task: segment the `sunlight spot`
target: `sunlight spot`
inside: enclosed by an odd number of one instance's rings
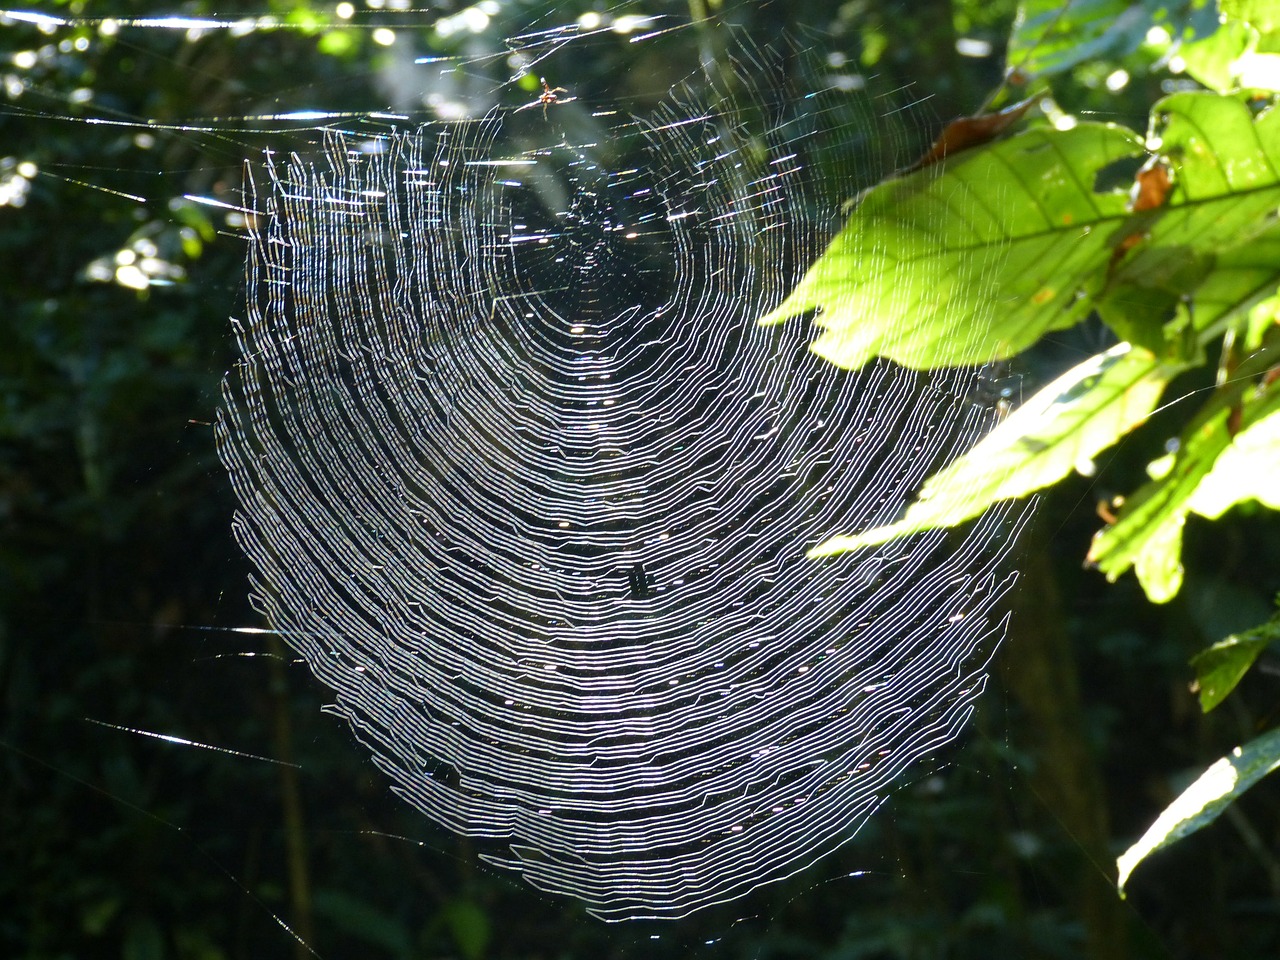
[[[371,39],[377,44],[384,46],[390,46],[394,44],[396,39],[395,31],[388,28],[376,28],[371,35]]]
[[[1280,90],[1280,56],[1275,53],[1247,53],[1239,58],[1236,65],[1239,75],[1238,82],[1241,87],[1269,90]]]
[[[1116,70],[1109,74],[1105,81],[1105,85],[1108,90],[1113,93],[1117,93],[1123,90],[1127,86],[1130,81],[1130,76],[1128,72],[1122,68]]]
[[[657,21],[654,17],[639,15],[626,15],[617,18],[614,23],[612,29],[616,33],[625,35],[650,25]]]
[[[348,2],[340,2],[335,9],[335,13],[337,17],[344,20],[349,19],[354,15],[355,11],[354,5]]]
[[[139,267],[131,265],[121,265],[116,271],[115,276],[116,282],[122,286],[139,290],[146,289],[150,284],[150,278]]]
[[[831,78],[830,85],[831,89],[846,93],[862,91],[866,85],[865,78],[859,74],[838,74]]]
[[[956,40],[955,45],[956,52],[963,56],[977,58],[989,57],[992,53],[993,48],[990,42],[976,38],[963,37]]]
[[[19,163],[12,175],[5,170],[12,162],[13,158],[9,157],[0,162],[0,206],[21,207],[25,204],[30,187],[30,180],[37,172],[36,164],[27,161]]]
[[[1155,25],[1148,30],[1145,36],[1146,43],[1153,46],[1164,47],[1170,44],[1172,40],[1171,35],[1165,27],[1161,25]]]

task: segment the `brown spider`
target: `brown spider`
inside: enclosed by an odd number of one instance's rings
[[[572,102],[576,97],[561,98],[560,94],[568,94],[568,89],[561,87],[551,87],[545,78],[540,78],[542,91],[536,100],[517,109],[517,111],[528,109],[541,105],[546,119],[548,107],[554,104],[562,104]]]

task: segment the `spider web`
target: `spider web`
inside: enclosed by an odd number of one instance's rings
[[[999,634],[1011,519],[989,514],[963,537],[938,533],[821,563],[803,552],[828,536],[894,520],[923,480],[991,426],[980,370],[918,374],[881,363],[851,374],[810,355],[803,325],[762,329],[754,321],[778,303],[823,246],[843,183],[822,185],[817,131],[838,121],[844,138],[865,136],[829,98],[799,95],[780,79],[781,49],[736,52],[731,83],[675,91],[661,108],[638,115],[581,99],[398,131],[328,133],[314,152],[267,156],[249,167],[248,310],[235,326],[241,360],[226,381],[216,437],[239,502],[234,533],[255,567],[255,605],[334,693],[335,705],[403,797],[439,825],[482,842],[482,856],[544,890],[577,898],[602,919],[675,918],[797,872],[851,838],[909,770],[955,737],[970,714]]]

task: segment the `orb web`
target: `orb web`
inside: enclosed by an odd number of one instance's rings
[[[1000,626],[1005,518],[989,514],[966,536],[930,534],[826,562],[806,560],[804,550],[831,535],[894,520],[921,482],[990,425],[990,412],[973,400],[976,372],[913,373],[882,363],[851,374],[808,353],[804,325],[760,329],[754,321],[781,300],[826,239],[798,134],[781,123],[748,129],[768,111],[676,99],[647,118],[599,110],[603,139],[560,137],[554,112],[506,113],[379,136],[326,135],[321,155],[272,156],[251,167],[247,315],[235,324],[241,359],[226,381],[216,436],[239,502],[234,533],[254,565],[256,605],[335,695],[335,705],[403,797],[438,824],[479,841],[485,858],[608,919],[679,917],[798,871],[851,838],[907,769],[952,739],[969,716]]]

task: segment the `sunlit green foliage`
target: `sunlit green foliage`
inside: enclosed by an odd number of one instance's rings
[[[1157,851],[1209,825],[1243,794],[1263,777],[1280,767],[1280,730],[1274,730],[1239,747],[1209,767],[1166,808],[1143,836],[1118,859],[1118,889],[1123,894],[1131,874],[1138,864]]]
[[[814,550],[814,555],[829,555],[975,517],[996,501],[1024,496],[1060,480],[1072,470],[1092,463],[1095,456],[1149,416],[1166,385],[1184,366],[1163,362],[1147,349],[1123,343],[1078,365],[1029,399],[968,453],[928,481],[901,521],[854,536],[833,538]]]
[[[1060,4],[1031,0],[1021,7],[1008,52],[1011,83],[1062,74],[1089,61],[1157,47],[1210,90],[1174,92],[1152,104],[1145,141],[1118,124],[1081,123],[1048,109],[1052,122],[972,149],[882,184],[860,198],[843,231],[766,324],[817,309],[815,351],[840,366],[859,367],[877,356],[917,368],[979,364],[1019,354],[1043,336],[1097,316],[1121,343],[1076,365],[997,424],[987,437],[927,482],[901,518],[889,525],[835,537],[812,552],[822,557],[969,520],[1000,500],[1027,496],[1077,472],[1093,476],[1098,456],[1144,424],[1180,375],[1217,362],[1217,386],[1180,404],[1188,413],[1165,455],[1150,463],[1147,483],[1105,508],[1107,523],[1095,536],[1086,559],[1112,581],[1132,568],[1150,601],[1168,603],[1184,584],[1183,529],[1191,512],[1213,519],[1242,502],[1280,508],[1280,334],[1275,307],[1280,278],[1280,63],[1271,15],[1254,4],[1224,4],[1222,26],[1206,32],[1208,5],[1127,4],[1098,0]],[[1185,816],[1186,794],[1121,862],[1121,885],[1137,860],[1204,825],[1251,783],[1280,764],[1280,739],[1271,734],[1243,747],[1249,770]],[[1221,701],[1276,634],[1269,625],[1217,644],[1197,660],[1204,710]]]
[[[1059,74],[1091,62],[1117,62],[1147,46],[1153,50],[1173,39],[1210,31],[1215,27],[1213,0],[1183,0],[1171,3],[1166,0],[1025,0],[1020,7],[1008,45],[1007,60],[1009,70],[1022,80]],[[1154,27],[1164,32],[1163,38],[1150,36]]]
[[[1087,124],[1062,132],[1042,127],[961,155],[946,164],[943,173],[934,165],[877,186],[862,196],[843,230],[786,301],[761,322],[776,323],[816,307],[823,332],[813,350],[840,366],[856,368],[878,355],[913,368],[980,363],[1010,357],[1036,342],[1045,332],[1074,325],[1089,311],[1086,283],[1100,291],[1113,245],[1108,236],[1126,219],[1124,192],[1092,188],[1099,168],[1139,153],[1139,139],[1121,127]]]

